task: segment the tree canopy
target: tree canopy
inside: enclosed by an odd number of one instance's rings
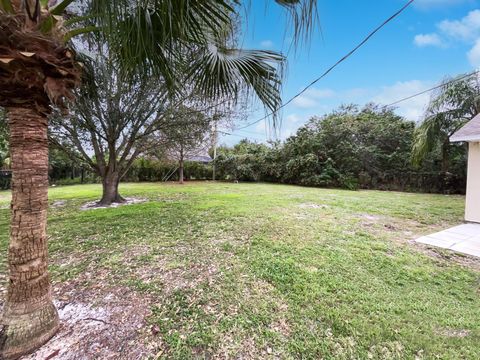
[[[450,167],[450,154],[455,145],[450,144],[450,137],[466,123],[479,113],[480,109],[480,80],[477,73],[473,74],[461,75],[455,78],[446,78],[438,90],[432,94],[430,102],[425,113],[424,119],[415,132],[415,140],[413,144],[412,157],[413,162],[417,167],[426,159],[428,154],[437,150],[441,152],[442,156],[442,169],[445,173]]]
[[[414,139],[415,123],[406,120],[395,114],[394,110],[371,104],[361,108],[355,105],[347,105],[320,117],[313,117],[292,136],[282,142],[275,142],[268,145],[255,143],[245,140],[232,147],[223,147],[219,149],[220,155],[218,161],[219,174],[225,178],[249,181],[271,181],[312,186],[409,190],[464,192],[465,168],[466,159],[465,148],[457,146],[452,159],[452,164],[456,170],[453,174],[445,175],[441,170],[441,154],[431,153],[424,162],[421,168],[414,168],[411,163],[411,150]]]

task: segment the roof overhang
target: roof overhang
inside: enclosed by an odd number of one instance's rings
[[[450,142],[476,142],[480,141],[480,115],[477,115],[456,132],[450,137]]]
[[[454,135],[450,137],[450,142],[480,142],[480,135],[462,136],[454,136],[457,134],[454,134]]]

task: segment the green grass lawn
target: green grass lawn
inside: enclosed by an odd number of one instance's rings
[[[52,279],[56,290],[73,283],[77,289],[91,292],[101,285],[111,289],[119,286],[148,298],[148,324],[156,329],[150,341],[157,344],[150,357],[181,359],[195,358],[370,359],[480,359],[480,323],[479,262],[465,257],[431,249],[412,243],[415,237],[462,222],[464,197],[372,191],[349,191],[262,184],[191,183],[183,186],[170,184],[122,184],[121,191],[124,196],[148,198],[148,202],[108,209],[78,210],[83,203],[99,198],[101,187],[97,185],[69,186],[50,189],[50,203],[66,201],[50,208],[49,226]],[[4,273],[8,237],[9,193],[0,191],[0,273]]]

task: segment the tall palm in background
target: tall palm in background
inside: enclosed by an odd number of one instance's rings
[[[285,59],[276,52],[233,49],[226,46],[225,35],[232,27],[232,21],[238,14],[239,0],[91,0],[84,16],[68,16],[68,20],[64,20],[65,10],[75,0],[0,0],[0,105],[7,110],[10,136],[10,152],[13,175],[11,215],[11,229],[8,258],[10,279],[0,327],[0,358],[16,358],[37,348],[55,334],[59,326],[58,313],[52,302],[48,272],[46,227],[48,200],[48,166],[47,119],[53,105],[65,108],[64,99],[72,99],[72,90],[81,82],[82,66],[69,42],[72,37],[93,31],[104,40],[108,49],[119,64],[119,71],[128,74],[162,77],[170,92],[179,87],[175,75],[177,64],[187,61],[183,55],[185,48],[195,49],[196,57],[188,60],[189,76],[197,87],[207,98],[233,97],[247,88],[257,96],[267,109],[275,112],[281,104],[279,67]],[[316,12],[316,0],[275,0],[277,4],[285,7],[292,20],[296,41],[313,29]]]
[[[450,147],[450,137],[467,122],[477,115],[480,111],[480,81],[477,73],[469,75],[464,75],[451,79],[445,79],[441,87],[432,96],[426,111],[424,120],[416,130],[412,152],[412,160],[415,165],[420,165],[427,155],[436,149],[440,149],[442,160],[441,170],[446,173],[449,169]]]

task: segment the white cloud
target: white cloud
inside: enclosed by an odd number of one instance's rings
[[[324,89],[310,88],[300,96],[294,99],[292,103],[297,107],[306,109],[309,108],[319,107],[319,100],[333,97],[337,94],[333,90],[329,89]]]
[[[255,131],[261,132],[265,133],[267,130],[267,121],[262,121],[258,123],[255,127]]]
[[[297,107],[306,109],[311,108],[317,107],[319,105],[317,101],[317,100],[310,98],[306,96],[300,96],[296,98],[295,98],[292,103]]]
[[[472,40],[477,38],[480,34],[480,10],[473,10],[460,20],[445,20],[439,23],[437,26],[442,33],[454,39],[460,39],[466,41]]]
[[[354,101],[352,102],[358,101],[358,98],[362,98],[369,95],[369,90],[365,88],[353,88],[343,91],[341,97],[346,100],[343,100],[349,102]]]
[[[289,115],[285,118],[288,123],[297,123],[301,121],[303,119],[300,116],[294,113]]]
[[[294,113],[288,115],[283,119],[280,130],[278,134],[278,138],[284,140],[293,135],[297,132],[298,128],[302,126],[305,122],[313,116],[312,114],[305,114],[301,115]]]
[[[324,89],[310,88],[303,94],[306,94],[317,99],[328,98],[335,96],[336,92],[330,89]]]
[[[372,101],[380,104],[387,105],[400,99],[422,91],[427,89],[432,85],[431,83],[418,80],[410,80],[412,81],[398,82],[391,86],[387,86],[383,87],[379,94],[373,97]],[[430,95],[427,93],[395,105],[397,108],[396,112],[410,120],[416,121],[420,120],[424,113],[426,107],[429,101]]]
[[[272,40],[265,40],[260,43],[260,45],[261,47],[266,49],[270,49],[274,47],[274,44]]]
[[[473,46],[467,53],[467,57],[472,65],[476,66],[480,65],[480,46],[479,42],[480,38],[480,8],[469,12],[466,16],[458,20],[452,20],[446,19],[437,24],[438,33],[422,34],[415,35],[414,42],[419,47],[431,46],[447,47],[448,43],[458,42],[460,41]]]
[[[467,54],[468,58],[470,62],[473,67],[480,67],[480,39],[478,39],[473,47]]]
[[[419,34],[414,37],[414,44],[419,47],[433,46],[442,47],[445,45],[439,35],[435,33],[430,33],[432,34]]]

